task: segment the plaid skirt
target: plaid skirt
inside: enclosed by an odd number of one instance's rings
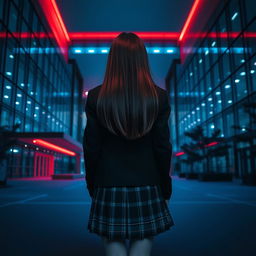
[[[97,187],[94,189],[90,211],[87,228],[90,233],[94,233],[107,238],[110,240],[117,239],[142,239],[147,237],[151,237],[165,231],[169,230],[174,224],[174,222],[166,202],[162,195],[159,185],[148,185],[142,186],[102,187]]]

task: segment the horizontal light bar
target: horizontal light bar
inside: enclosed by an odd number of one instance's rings
[[[121,32],[69,32],[69,36],[71,41],[96,40],[111,40],[118,36]],[[132,32],[134,33],[144,40],[177,40],[179,36],[179,32]]]
[[[70,49],[71,53],[76,54],[105,54],[109,53],[109,48],[105,47],[104,48],[100,47],[71,47]],[[178,48],[176,47],[146,47],[147,53],[152,54],[174,54],[178,53]]]
[[[113,40],[119,33],[111,34],[111,32],[103,32],[99,34],[98,32],[93,33],[93,32],[88,33],[86,32],[70,32],[73,45],[78,41],[86,41],[95,40],[99,41],[107,39]],[[29,32],[13,32],[12,34],[4,32],[0,32],[0,38],[4,38],[8,37],[9,38],[13,37],[25,39],[26,38],[35,38],[39,39],[48,38],[54,38],[54,35],[52,33],[36,32],[31,33]],[[187,38],[205,38],[203,37],[212,38],[235,38],[242,32],[222,32],[211,32],[209,33],[205,32],[195,33],[191,32],[185,36]],[[147,34],[143,32],[140,32],[145,36],[140,38],[145,39],[151,40],[168,40],[172,39],[173,41],[177,41],[180,34],[176,32],[162,33]],[[256,32],[246,32],[245,30],[244,35],[245,38],[256,38]]]
[[[45,147],[49,149],[57,151],[71,156],[75,156],[76,154],[75,152],[67,150],[68,149],[63,148],[51,143],[45,141],[40,139],[35,139],[34,138],[33,143],[38,145],[41,146]]]

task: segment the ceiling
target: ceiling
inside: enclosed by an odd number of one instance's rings
[[[180,32],[188,15],[190,9],[194,1],[195,0],[162,0],[158,1],[146,0],[132,0],[128,1],[112,0],[73,0],[75,1],[67,0],[56,0],[68,32],[95,31],[131,31],[173,31]]]
[[[190,10],[195,0],[162,0],[158,1],[146,0],[132,0],[128,1],[114,0],[56,0],[60,12],[68,32],[120,32],[124,31],[129,32],[149,31],[160,32],[181,32]],[[84,90],[90,89],[102,83],[106,67],[107,55],[73,55],[69,56],[76,59],[80,68],[84,81]],[[168,71],[170,65],[175,55],[149,55],[150,65],[154,81],[161,87],[165,87],[165,77]]]

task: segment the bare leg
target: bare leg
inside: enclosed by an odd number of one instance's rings
[[[106,256],[127,256],[126,240],[109,240],[105,237],[102,237],[102,238],[104,245]]]
[[[147,238],[139,240],[130,240],[129,256],[149,256],[151,255],[151,251],[153,243],[153,237],[148,237],[150,238]]]

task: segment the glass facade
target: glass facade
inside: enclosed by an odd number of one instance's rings
[[[20,127],[15,131],[20,132],[62,132],[71,136],[73,139],[81,142],[82,136],[82,132],[77,119],[82,115],[82,86],[83,82],[78,69],[74,68],[75,62],[66,63],[62,55],[59,53],[57,45],[47,24],[38,13],[38,12],[32,1],[18,0],[10,0],[6,1],[0,1],[0,28],[1,32],[0,45],[0,126],[6,126],[7,125],[11,127],[15,124],[19,123]],[[33,152],[37,149],[34,147],[18,147],[17,149],[13,148],[9,155],[10,176],[33,176]],[[71,166],[74,162],[73,158],[51,151],[44,150],[40,146],[38,150],[46,153],[51,153],[56,155],[56,170],[60,172],[70,171]],[[74,122],[77,126],[73,126]]]
[[[176,75],[176,84],[171,86],[171,98],[177,112],[175,123],[178,133],[173,129],[172,135],[174,139],[174,148],[177,152],[182,151],[181,146],[186,143],[190,143],[191,139],[183,134],[199,125],[203,127],[206,136],[211,136],[213,131],[218,127],[221,131],[220,137],[229,139],[230,148],[228,155],[224,158],[211,159],[212,169],[216,171],[216,166],[223,166],[217,170],[223,172],[233,172],[236,177],[241,177],[247,173],[251,174],[255,172],[255,158],[252,152],[255,152],[255,138],[248,141],[240,141],[234,140],[234,137],[246,131],[246,128],[255,130],[255,122],[253,123],[252,116],[248,115],[244,110],[243,103],[255,102],[256,88],[255,84],[256,76],[256,16],[255,1],[251,0],[243,1],[235,0],[231,0],[226,2],[219,14],[212,23],[208,23],[204,31],[207,31],[204,37],[199,37],[194,46],[194,52],[187,59],[184,64],[179,65]],[[181,160],[186,158],[186,154],[181,154],[174,159],[181,164],[181,171],[188,172],[188,165],[181,163]],[[197,168],[197,172],[205,172],[205,166],[199,162]],[[232,128],[232,125],[240,126],[239,129]],[[243,158],[244,155],[249,155],[249,157]]]

